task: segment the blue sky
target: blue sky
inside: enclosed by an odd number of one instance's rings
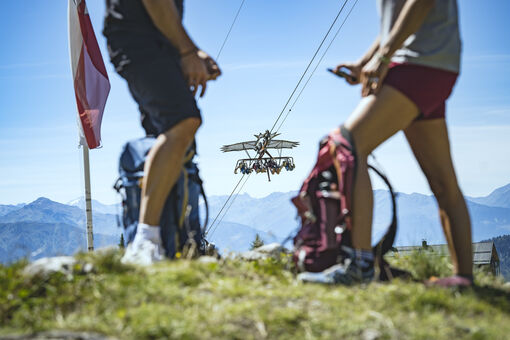
[[[0,5],[0,39],[2,46],[0,57],[0,204],[28,203],[41,195],[65,203],[83,194],[81,152],[77,147],[76,113],[69,62],[67,36],[67,1],[1,0]],[[206,98],[199,102],[205,121],[198,134],[199,164],[208,194],[229,194],[239,177],[232,173],[238,155],[220,153],[220,145],[251,139],[252,135],[271,127],[340,6],[339,0],[293,1],[247,0],[219,62],[225,75],[209,86]],[[454,159],[461,186],[467,195],[483,195],[510,182],[510,31],[508,24],[509,2],[505,0],[487,1],[459,1],[463,54],[462,73],[447,108]],[[282,129],[282,138],[301,141],[300,147],[289,153],[296,159],[297,167],[293,173],[284,172],[269,183],[264,175],[252,176],[243,190],[253,196],[264,196],[274,191],[296,190],[311,167],[316,154],[317,140],[345,119],[359,101],[359,88],[348,86],[325,71],[326,67],[358,58],[377,35],[378,23],[375,0],[360,0]],[[111,188],[117,176],[118,155],[124,142],[142,135],[136,106],[129,95],[125,82],[115,73],[108,60],[105,41],[101,34],[104,11],[104,0],[88,0],[88,6],[111,81],[112,89],[103,120],[101,149],[91,151],[92,192],[94,198],[106,203],[117,202],[117,196]],[[185,25],[196,43],[213,56],[217,53],[241,0],[186,1]],[[378,149],[375,154],[398,191],[429,193],[428,187],[402,136],[398,134]]]

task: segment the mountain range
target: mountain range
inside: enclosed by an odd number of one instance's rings
[[[493,207],[510,208],[510,184],[499,188],[495,190],[487,196],[483,197],[468,197],[469,200],[473,202]]]
[[[63,204],[42,197],[30,203],[14,205],[0,205],[0,263],[5,263],[24,257],[31,259],[58,254],[71,254],[78,250],[86,248],[84,201],[79,199]],[[276,192],[262,198],[255,198],[246,194],[238,195],[225,216],[217,219],[217,223],[209,228],[208,239],[216,244],[222,251],[246,251],[257,234],[266,242],[281,241],[288,236],[292,236],[298,226],[295,209],[290,200],[297,192]],[[418,245],[424,238],[430,244],[445,243],[440,225],[434,197],[415,193],[411,194],[397,193],[399,227],[395,245]],[[510,184],[496,190],[486,197],[467,197],[473,228],[473,241],[478,241],[503,235],[510,234]],[[95,247],[118,244],[121,232],[118,223],[117,213],[120,209],[118,205],[106,205],[93,200],[93,213]],[[375,240],[384,233],[391,217],[391,208],[389,192],[377,189],[374,193],[374,221],[373,234]],[[209,220],[214,220],[228,196],[209,196],[208,201],[210,209]],[[205,211],[203,203],[200,210],[203,216]]]
[[[84,226],[86,218],[82,208],[78,206],[64,204],[52,201],[43,197],[41,197],[36,200],[28,204],[22,205],[17,205],[15,210],[12,205],[6,209],[7,213],[3,215],[0,214],[0,223],[36,222],[49,223],[61,223],[73,226]],[[115,214],[103,213],[94,211],[93,218],[94,230],[100,234],[113,235],[121,235],[117,225],[117,218]]]
[[[280,241],[292,234],[298,226],[296,211],[290,200],[297,192],[281,193],[277,192],[263,198],[254,198],[246,194],[238,195],[221,223],[213,227],[216,231],[212,235],[222,232],[224,222],[243,224],[264,232],[269,236]],[[430,244],[437,244],[446,242],[441,228],[435,200],[433,196],[415,193],[411,194],[397,193],[398,229],[395,245],[419,245],[425,239]],[[472,221],[473,241],[478,241],[510,233],[510,184],[496,190],[488,196],[475,198],[466,197]],[[389,192],[383,190],[374,190],[374,217],[373,236],[374,240],[383,235],[391,220],[391,205]],[[210,215],[215,218],[228,196],[214,196],[209,199]]]
[[[92,199],[91,201],[92,205],[92,210],[97,213],[108,214],[112,214],[116,215],[117,214],[121,211],[120,206],[119,204],[104,204],[96,200]],[[85,199],[82,195],[82,197],[67,202],[67,205],[74,206],[84,210],[85,208]]]
[[[87,249],[85,227],[85,212],[78,206],[59,203],[46,198],[42,197],[28,204],[8,205],[0,205],[0,263],[6,263],[22,258],[33,260],[41,257],[72,254],[79,250]],[[121,231],[117,226],[117,215],[93,211],[94,243],[96,247],[100,247],[119,243]]]
[[[79,228],[69,224],[61,223],[23,222],[12,223],[0,223],[0,263],[8,263],[23,258],[27,258],[33,260],[44,257],[62,255],[69,255],[79,251],[87,250],[86,235],[84,228]],[[100,248],[109,245],[116,244],[120,241],[118,236],[100,234],[94,233],[94,243],[95,247]]]

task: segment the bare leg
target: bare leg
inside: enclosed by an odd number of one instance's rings
[[[333,266],[320,273],[302,273],[298,275],[298,280],[305,282],[336,284],[348,284],[370,282],[374,275],[374,260],[371,248],[371,234],[373,207],[373,195],[367,165],[367,158],[371,151],[394,134],[408,126],[418,115],[418,108],[404,95],[390,86],[384,85],[378,94],[369,96],[363,99],[344,125],[351,133],[357,153],[357,164],[353,194],[352,220],[353,224],[351,233],[352,239],[352,245],[355,251],[351,254],[353,261],[346,267],[342,264]]]
[[[472,258],[472,244],[470,219],[464,198],[458,185],[456,176],[451,157],[447,128],[444,118],[435,120],[419,121],[415,122],[405,130],[406,137],[421,167],[438,202],[441,222],[448,244],[454,267],[455,274],[471,276],[473,267]]]
[[[159,226],[162,210],[167,197],[178,178],[186,151],[192,143],[195,134],[201,122],[196,118],[189,118],[182,121],[167,132],[159,135],[146,160],[144,171],[146,175],[143,179],[141,200],[140,215],[139,222],[153,226]]]
[[[371,95],[363,99],[345,123],[345,127],[350,131],[353,137],[357,153],[357,169],[353,197],[353,221],[352,240],[354,248],[367,250],[371,249],[371,233],[373,209],[373,194],[367,167],[367,157],[376,147],[400,130],[406,128],[418,116],[419,112],[415,104],[400,92],[390,86],[384,85],[377,95]]]

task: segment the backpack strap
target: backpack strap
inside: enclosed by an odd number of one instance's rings
[[[183,229],[184,225],[188,212],[187,212],[189,200],[189,190],[188,186],[189,176],[183,164],[181,172],[183,176],[183,193],[182,204],[177,225],[178,225],[179,231]],[[193,146],[187,152],[182,163],[185,164],[192,160],[195,154],[195,150]],[[180,250],[181,246],[180,231],[175,232],[175,247],[176,251]]]
[[[201,178],[200,179],[199,170],[197,166],[196,171],[196,173],[194,173],[190,176],[188,178],[198,184],[200,189],[200,194],[203,198],[206,211],[205,219],[204,224],[201,228],[202,230],[202,234],[206,235],[205,234],[206,229],[209,222],[209,206],[206,194],[203,186],[203,182]],[[196,151],[195,151],[192,157],[188,159],[188,157],[186,157],[186,161],[190,161],[196,155]]]
[[[200,196],[201,194],[204,201],[205,211],[205,218],[204,223],[201,227],[200,229],[201,235],[201,243],[199,246],[199,248],[203,255],[207,253],[207,249],[210,244],[206,239],[206,232],[209,221],[209,206],[206,194],[203,186],[203,182],[200,177],[198,173],[198,169],[197,167],[197,171],[192,177],[192,179],[199,185],[200,189]]]
[[[209,206],[206,194],[203,186],[203,182],[199,175],[199,169],[197,168],[195,173],[189,176],[186,171],[183,171],[185,178],[185,182],[184,186],[185,190],[182,209],[181,210],[181,220],[186,213],[186,208],[188,204],[189,194],[187,189],[188,187],[188,181],[191,180],[198,184],[200,188],[200,194],[203,198],[206,212],[205,216],[205,220],[203,226],[201,227],[202,235],[204,235],[208,225],[209,221]],[[186,155],[183,163],[185,164],[191,161],[196,154],[196,142],[194,141],[192,146],[188,151]],[[181,226],[184,221],[180,221]]]
[[[182,173],[184,178],[183,193],[183,200],[181,209],[180,216],[178,223],[179,228],[183,228],[184,222],[186,215],[187,205],[188,207],[189,195],[188,185],[189,177],[187,171],[186,172],[184,165],[182,168]],[[194,148],[191,148],[186,155],[184,159],[183,164],[185,164],[188,162],[194,157],[195,153]]]
[[[374,256],[380,258],[388,252],[392,247],[395,239],[397,227],[396,201],[396,196],[390,183],[387,177],[379,170],[371,165],[367,166],[373,171],[384,181],[388,188],[391,196],[392,208],[392,220],[385,234],[380,240],[373,248]]]
[[[178,223],[179,228],[182,229],[187,214],[186,214],[189,201],[189,192],[188,185],[189,177],[187,171],[186,172],[184,168],[182,172],[184,181],[183,182],[183,196],[182,203],[179,220]]]
[[[200,186],[200,192],[203,198],[206,211],[205,219],[204,224],[202,227],[202,234],[205,235],[205,231],[207,230],[207,226],[209,221],[209,206],[207,198],[203,187],[203,183],[201,179],[197,176],[199,180],[198,182]]]

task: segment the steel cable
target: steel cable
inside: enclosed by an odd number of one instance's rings
[[[298,88],[305,76],[316,57],[319,52],[332,29],[343,11],[344,8],[348,1],[349,0],[345,0],[343,4],[329,28],[321,42],[319,46],[316,50],[314,54],[300,78],[297,84],[292,92],[283,108],[272,127],[270,131],[272,133],[279,120],[285,111],[285,110],[292,99]]]
[[[302,75],[272,127],[270,131],[272,134],[272,132],[279,121],[307,73],[328,37],[337,21],[341,15],[346,5],[349,0],[345,0],[336,16],[315,52]],[[206,237],[209,233],[213,234],[229,210],[238,195],[248,180],[251,174],[246,179],[235,195],[234,193],[243,179],[245,175],[243,175],[230,194],[215,218],[205,233]],[[339,28],[316,66],[307,80],[305,84],[294,101],[291,107],[284,118],[278,129],[279,130],[287,118],[290,112],[303,92],[304,89],[309,82],[311,78],[335,39],[358,1],[356,0],[355,4],[354,4]],[[245,1],[243,0],[239,8],[237,13],[217,56],[216,61],[220,55],[241,10]],[[229,202],[234,195],[234,197],[217,224],[216,221]]]
[[[246,179],[237,192],[233,197],[229,205],[220,219],[214,228],[213,230],[211,227],[210,231],[210,235],[212,236],[216,230],[223,220],[223,219],[228,212],[237,197],[241,191],[251,175],[251,172],[246,178]],[[244,176],[243,174],[243,177],[240,179],[242,180]],[[228,202],[228,199],[227,202],[225,204]]]
[[[217,63],[219,59],[229,37],[242,9],[244,4],[246,0],[242,0],[242,1],[231,24],[227,33],[225,37],[217,55],[215,59]],[[215,223],[217,219],[235,191],[241,182],[244,176],[244,173],[243,175],[239,181],[234,188],[232,192],[228,198],[227,199],[220,211],[211,224],[204,233],[206,237],[207,235]]]
[[[344,19],[334,36],[331,40],[328,46],[324,52],[304,85],[301,89],[293,103],[276,131],[276,133],[278,133],[292,110],[308,84],[318,68],[335,40],[340,32],[346,21],[349,17],[354,8],[358,2],[360,0],[356,0],[354,4]]]
[[[205,236],[207,236],[209,232],[212,228],[223,210],[228,203],[235,191],[241,182],[245,175],[244,173],[243,175],[238,182],[232,191],[223,205],[219,212],[216,216],[211,224],[205,232]]]
[[[245,2],[245,0],[243,0],[241,3],[232,23],[224,40],[216,57],[216,62],[218,62],[220,56],[228,39],[235,24],[237,20],[243,6]]]

